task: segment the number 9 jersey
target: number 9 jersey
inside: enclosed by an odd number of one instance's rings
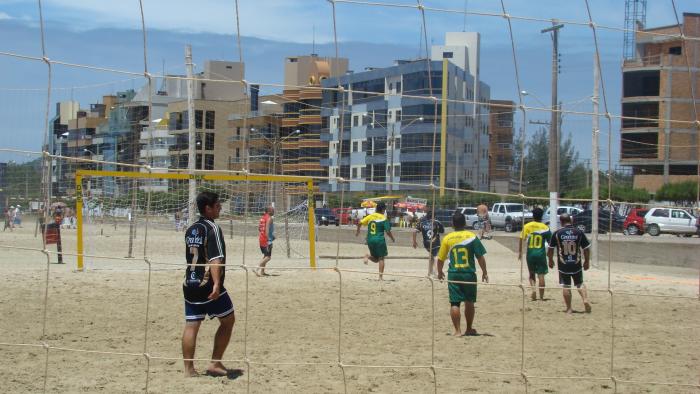
[[[449,256],[449,264],[448,273],[476,273],[475,260],[475,256],[478,257],[485,255],[486,251],[482,244],[475,234],[469,231],[464,230],[462,231],[455,231],[445,236],[442,241],[438,255],[438,259],[446,262]]]

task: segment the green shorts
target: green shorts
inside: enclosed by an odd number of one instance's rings
[[[389,254],[388,253],[386,242],[383,240],[373,241],[369,240],[367,244],[369,249],[370,254],[372,257],[377,259],[385,257]]]
[[[474,282],[474,284],[452,283],[448,283],[449,299],[451,303],[470,302],[475,303],[477,298],[477,284],[476,286],[477,278],[476,273],[470,272],[462,273],[448,272],[448,281],[455,281]]]
[[[546,258],[527,258],[527,262],[528,270],[531,274],[548,274],[548,266]]]

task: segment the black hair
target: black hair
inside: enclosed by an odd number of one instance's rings
[[[465,228],[466,228],[466,220],[464,215],[460,212],[455,212],[452,217],[452,219],[453,227],[457,230],[461,230]]]
[[[427,219],[431,219],[432,217],[432,212],[433,211],[430,210],[426,211],[424,217]]]
[[[196,198],[197,207],[200,214],[204,215],[206,206],[212,206],[216,204],[219,200],[219,196],[217,193],[206,191],[199,193]]]
[[[533,219],[538,222],[542,221],[543,216],[544,212],[542,208],[537,207],[532,210]]]
[[[376,207],[376,212],[381,213],[383,213],[386,209],[386,204],[383,202],[379,202]]]
[[[567,213],[562,213],[559,217],[559,219],[562,224],[565,223],[571,224],[573,222],[570,215]]]

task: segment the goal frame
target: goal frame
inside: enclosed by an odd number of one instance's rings
[[[315,214],[313,204],[314,189],[313,178],[300,176],[268,175],[211,173],[201,174],[173,173],[162,173],[127,171],[110,171],[77,169],[75,175],[77,233],[76,240],[77,271],[84,271],[84,248],[83,225],[83,207],[82,184],[83,178],[96,177],[134,178],[151,179],[195,180],[218,181],[247,181],[305,183],[307,191],[308,219],[309,233],[309,264],[311,268],[316,268],[315,221]]]

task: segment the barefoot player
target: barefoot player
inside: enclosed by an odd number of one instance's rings
[[[375,213],[366,216],[358,223],[355,236],[358,236],[363,225],[368,226],[367,237],[367,244],[370,252],[364,256],[364,263],[367,264],[368,260],[379,264],[379,280],[383,280],[383,275],[385,264],[385,258],[388,254],[384,233],[394,242],[396,242],[391,232],[391,226],[389,221],[384,214],[386,207],[385,202],[379,202],[376,207]]]
[[[443,238],[438,255],[438,279],[442,280],[445,276],[443,270],[444,263],[449,257],[448,281],[471,282],[473,283],[448,283],[449,296],[451,307],[450,313],[454,329],[454,336],[467,335],[476,335],[477,333],[473,326],[475,311],[474,305],[477,294],[475,256],[482,270],[482,281],[488,283],[488,277],[485,257],[486,251],[476,234],[466,230],[466,220],[462,212],[456,212],[452,218],[454,231]],[[464,309],[467,328],[463,335],[460,329],[460,305],[463,301],[465,305]]]
[[[211,361],[205,373],[214,376],[225,376],[228,372],[221,361],[230,339],[235,320],[234,307],[225,287],[224,287],[226,251],[222,230],[213,221],[219,217],[221,206],[216,193],[208,192],[200,192],[196,199],[197,207],[202,217],[188,228],[185,235],[187,267],[183,287],[186,323],[182,338],[182,347],[186,376],[197,376],[193,360],[195,353],[197,335],[201,324],[207,315],[211,318],[218,317],[220,325],[216,332]]]
[[[546,252],[547,244],[551,242],[551,233],[549,228],[546,224],[542,223],[543,211],[541,208],[532,209],[533,221],[528,223],[524,226],[520,235],[519,244],[518,260],[522,262],[523,241],[527,246],[526,259],[529,275],[529,281],[532,288],[532,292],[531,297],[533,301],[537,300],[537,295],[535,289],[536,284],[535,277],[537,277],[539,284],[539,296],[542,301],[544,299],[545,285],[545,275],[548,273]]]
[[[563,288],[563,296],[566,306],[566,313],[570,314],[573,312],[571,304],[572,299],[571,290],[570,291],[572,280],[582,298],[586,313],[591,313],[591,307],[583,280],[583,270],[588,270],[590,265],[590,257],[589,242],[584,233],[573,226],[572,219],[568,214],[564,213],[559,216],[560,222],[563,227],[556,231],[552,236],[552,241],[549,247],[548,253],[549,267],[554,269],[554,262],[553,257],[555,247],[557,250],[557,255],[559,275],[559,281]],[[584,257],[584,262],[582,266],[581,262],[581,256],[582,252]]]

